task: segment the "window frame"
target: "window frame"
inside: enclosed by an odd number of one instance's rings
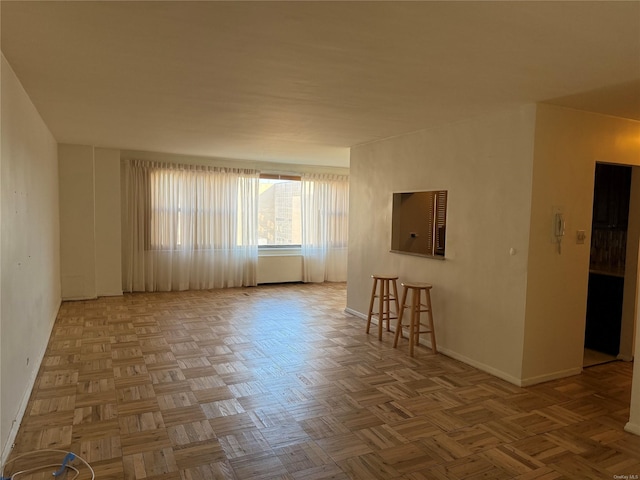
[[[390,252],[444,260],[446,255],[446,238],[448,190],[425,190],[393,192],[392,197],[392,214],[391,245]],[[411,201],[413,197],[413,206],[407,209],[405,202]],[[423,207],[416,213],[416,199]]]
[[[302,247],[301,243],[297,244],[259,244],[258,247],[259,251],[266,253],[270,251],[279,252],[284,252],[287,250],[291,250],[296,253],[300,251]],[[302,175],[267,173],[260,173],[259,178],[259,184],[262,179],[271,180],[277,180],[298,181],[302,187]],[[258,206],[258,215],[260,211],[260,203]],[[300,220],[302,222],[302,211]]]

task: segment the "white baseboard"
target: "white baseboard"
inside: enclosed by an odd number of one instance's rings
[[[485,372],[504,380],[519,387],[531,386],[536,384],[580,374],[582,371],[582,367],[574,368],[529,378],[521,379],[510,374],[465,356],[457,352],[438,345],[438,351],[447,356]],[[345,313],[367,320],[367,315],[349,308],[345,308]],[[431,342],[423,336],[420,340],[420,344],[424,345],[431,349]],[[377,325],[377,317],[373,317],[371,322]]]
[[[624,430],[630,433],[640,436],[640,425],[629,422],[625,425]]]
[[[62,298],[62,301],[78,301],[95,300],[101,297],[110,297],[123,296],[123,290],[113,292],[108,292],[100,293],[95,296],[91,296],[87,297],[83,296],[71,297],[66,297]]]
[[[582,372],[582,367],[576,367],[572,368],[533,377],[526,378],[521,380],[521,384],[520,386],[524,387],[531,386],[537,384],[571,376],[580,375]]]
[[[5,443],[2,447],[2,451],[0,455],[0,466],[4,465],[13,447],[18,431],[27,408],[29,399],[35,385],[42,362],[48,346],[58,312],[59,312],[61,301],[55,311],[53,317],[50,322],[48,335],[46,340],[43,344],[35,363],[36,368],[34,368],[28,382],[27,387],[24,392],[15,418],[13,421],[9,434]]]
[[[95,300],[99,297],[95,296],[89,297],[77,296],[79,297],[64,297],[63,296],[62,301],[80,301],[91,300]]]
[[[99,293],[98,292],[97,297],[110,297],[123,296],[123,291],[121,290],[119,291],[111,292],[107,292]]]
[[[439,346],[437,350],[447,356],[485,372],[520,387],[523,386],[520,379],[500,370],[460,354],[447,348]]]
[[[354,310],[350,308],[345,308],[344,312],[351,315],[358,317],[365,320],[367,319],[367,315],[364,314],[360,312]]]
[[[519,379],[499,370],[469,358],[449,349],[438,346],[438,352],[466,364],[514,384],[521,387]],[[345,313],[352,315],[365,320],[367,319],[367,315],[358,311],[349,308],[345,308]],[[424,336],[421,336],[420,340],[420,344],[425,346],[431,349],[431,341]],[[377,325],[377,317],[372,317],[372,323]]]

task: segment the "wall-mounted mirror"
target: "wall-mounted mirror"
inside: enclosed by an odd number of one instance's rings
[[[440,258],[444,258],[445,253],[447,190],[440,190],[436,191],[425,191],[394,193],[393,198],[391,252],[406,253]]]

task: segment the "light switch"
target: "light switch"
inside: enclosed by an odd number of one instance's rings
[[[585,230],[577,230],[576,235],[576,244],[585,244],[586,234]]]

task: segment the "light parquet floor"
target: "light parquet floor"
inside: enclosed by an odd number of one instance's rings
[[[96,479],[294,479],[298,480],[331,479],[597,479],[640,474],[640,438],[622,431],[629,414],[632,364],[618,362],[590,368],[581,375],[522,389],[420,346],[412,359],[405,348],[393,349],[390,332],[379,342],[375,334],[365,335],[365,321],[345,314],[345,284],[270,286],[212,291],[139,294],[62,304],[16,443],[13,455],[43,448],[68,449],[86,458],[96,470]]]

